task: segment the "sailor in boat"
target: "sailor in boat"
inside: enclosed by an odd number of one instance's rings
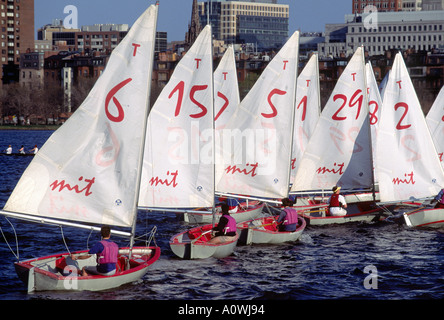
[[[39,149],[38,148],[36,144],[33,149],[30,150],[30,152],[36,154],[37,153]]]
[[[232,241],[236,236],[237,227],[236,226],[236,220],[230,216],[229,209],[229,205],[225,203],[221,204],[222,215],[219,220],[219,223],[212,229],[215,233],[212,239],[209,240],[208,243],[213,244],[219,244]]]
[[[10,144],[6,150],[6,154],[12,154],[12,148]]]
[[[277,221],[279,231],[286,232],[293,232],[297,229],[298,219],[298,215],[296,209],[292,208],[293,204],[293,200],[292,202],[289,198],[285,198],[283,199],[282,200],[282,206],[283,210],[280,213],[279,217]]]
[[[19,150],[20,155],[21,154],[25,154],[24,148],[23,144]]]
[[[437,205],[436,203],[435,208],[444,208],[444,189],[441,189],[439,193],[437,195],[432,201],[433,202],[437,202]]]
[[[329,204],[329,214],[332,216],[342,216],[347,214],[347,204],[345,199],[344,196],[340,195],[340,191],[341,187],[335,185],[332,189],[333,193],[331,197],[329,198],[327,203]]]
[[[116,265],[118,257],[118,245],[110,240],[111,235],[111,231],[109,226],[102,226],[101,231],[102,240],[98,242],[89,250],[87,255],[71,255],[72,260],[83,259],[87,259],[91,257],[91,255],[96,254],[97,256],[97,266],[87,266],[82,269],[82,276],[93,275],[97,275],[110,276],[115,274],[116,270]]]

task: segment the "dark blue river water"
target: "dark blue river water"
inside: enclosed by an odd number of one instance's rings
[[[16,276],[13,264],[16,259],[0,234],[0,300],[204,300],[325,300],[338,299],[369,300],[415,300],[444,298],[444,234],[439,230],[411,229],[402,224],[384,222],[317,227],[307,227],[298,243],[277,245],[241,246],[229,258],[186,261],[176,258],[169,248],[168,241],[171,236],[187,228],[174,214],[140,212],[138,218],[138,233],[142,234],[157,225],[156,242],[162,249],[161,258],[152,266],[151,270],[139,283],[104,292],[74,292],[70,293],[46,292],[27,294],[24,286]],[[52,226],[43,226],[10,219],[17,233],[20,260],[65,251],[61,228]],[[20,157],[0,156],[0,207],[2,208],[32,157]],[[23,144],[30,149],[35,143],[40,147],[50,135],[51,131],[10,131],[0,130],[0,149],[4,150],[11,143],[14,150]],[[86,231],[63,227],[63,235],[71,251],[84,249],[99,239],[97,235]],[[0,217],[0,225],[12,248],[16,252],[14,233],[9,223],[4,217]],[[116,239],[121,245],[126,245],[126,240]]]

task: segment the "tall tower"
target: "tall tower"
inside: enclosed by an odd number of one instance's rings
[[[185,41],[188,47],[191,47],[194,42],[200,33],[202,29],[200,22],[199,16],[198,5],[197,0],[193,0],[192,11],[191,22],[189,25],[188,32],[187,32],[185,37]]]
[[[1,2],[0,6],[1,20],[2,27],[0,30],[1,43],[0,58],[3,74],[3,83],[18,82],[18,68],[20,61],[20,53],[34,52],[34,0],[24,0],[20,1],[8,0]]]

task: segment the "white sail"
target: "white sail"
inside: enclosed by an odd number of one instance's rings
[[[292,135],[298,59],[299,33],[295,32],[283,47],[268,65],[253,87],[241,103],[223,131],[224,149],[232,151],[229,162],[225,164],[223,176],[217,184],[217,191],[261,197],[285,197],[288,193],[292,140]]]
[[[391,70],[388,70],[387,74],[385,76],[381,82],[378,88],[379,88],[381,99],[383,99],[385,91],[386,86],[390,75]]]
[[[216,160],[215,171],[216,177],[215,181],[219,181],[223,173],[224,168],[223,164],[224,150],[222,137],[226,124],[234,113],[240,102],[238,82],[233,46],[228,47],[217,68],[214,74],[214,89],[215,129],[215,162]]]
[[[4,210],[40,216],[94,223],[130,227],[135,219],[139,176],[137,169],[140,165],[150,88],[157,15],[157,6],[150,6],[134,24],[124,39],[113,51],[106,68],[85,100],[68,121],[51,136],[34,158],[22,176],[6,204]]]
[[[320,100],[320,94],[319,71],[318,58],[317,54],[313,54],[304,68],[298,77],[297,84],[294,127],[293,145],[291,167],[291,183],[294,179],[301,159],[309,140],[313,133],[320,116],[321,111]]]
[[[214,178],[213,125],[214,121],[213,102],[213,68],[211,26],[206,26],[198,37],[193,45],[177,65],[171,79],[162,91],[149,115],[139,202],[140,207],[199,207],[212,206],[214,201]]]
[[[338,80],[336,85],[320,117],[315,130],[308,144],[300,164],[291,191],[320,190],[329,190],[335,185],[339,185],[346,189],[372,187],[373,179],[370,134],[368,119],[368,110],[366,81],[364,55],[363,49],[359,47]]]
[[[378,177],[381,201],[396,201],[427,197],[437,194],[444,184],[444,174],[439,159],[426,123],[425,118],[401,54],[397,53],[385,91],[378,132],[377,149],[377,163],[376,170]]]
[[[382,101],[380,93],[374,74],[373,69],[369,61],[366,65],[367,87],[369,111],[369,118],[371,133],[372,151],[373,159],[373,163],[375,163],[376,151],[377,132],[378,128],[382,104]]]
[[[426,117],[426,121],[432,136],[442,166],[444,167],[444,132],[444,85],[440,91],[433,104]]]

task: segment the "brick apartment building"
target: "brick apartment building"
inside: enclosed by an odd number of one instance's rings
[[[0,59],[2,66],[3,75],[2,79],[2,83],[16,82],[19,78],[19,74],[20,54],[33,51],[34,49],[34,0],[0,0],[0,12],[1,28],[0,32],[1,44]]]

